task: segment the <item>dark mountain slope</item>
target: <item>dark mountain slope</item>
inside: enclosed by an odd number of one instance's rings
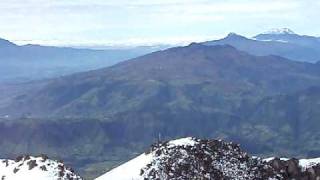
[[[305,43],[308,40],[300,41],[292,41],[284,42],[288,39],[281,40],[283,39],[275,39],[273,38],[269,39],[264,36],[256,36],[257,39],[251,39],[232,33],[230,33],[227,37],[220,40],[210,41],[202,43],[205,45],[223,45],[227,44],[235,47],[240,50],[245,51],[251,54],[258,55],[276,55],[291,59],[293,60],[309,62],[316,62],[320,60],[320,55],[319,51],[320,47],[320,42],[316,45],[310,46],[306,46]],[[277,35],[272,35],[275,36]]]
[[[287,143],[291,145],[292,148],[299,148],[310,156],[315,156],[320,153],[319,140],[320,135],[318,131],[320,114],[319,110],[320,102],[320,87],[313,87],[299,92],[287,95],[279,95],[266,98],[259,102],[256,107],[252,109],[247,121],[248,125],[246,128],[251,127],[252,128],[250,133],[264,135],[257,132],[262,129],[265,131],[264,136],[271,139],[281,137],[290,136],[291,140],[288,139]],[[252,127],[256,124],[259,124],[259,128]],[[301,149],[301,144],[305,145]],[[271,143],[273,140],[270,140]]]
[[[18,46],[13,43],[7,40],[0,38],[0,47],[2,48],[15,47]]]
[[[57,79],[38,91],[16,98],[5,108],[0,111],[3,115],[7,114],[15,116],[25,114],[29,114],[34,117],[60,116],[101,117],[107,117],[114,114],[148,108],[150,105],[171,108],[188,109],[195,107],[230,113],[233,108],[237,108],[243,99],[257,100],[264,96],[279,93],[287,93],[318,84],[320,80],[319,67],[311,64],[294,62],[275,56],[258,57],[241,52],[230,46],[216,46],[212,47],[197,44],[193,44],[187,47],[180,47],[154,53],[125,62],[112,67],[91,72],[78,74]]]

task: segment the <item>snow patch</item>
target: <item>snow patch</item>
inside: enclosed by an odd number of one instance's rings
[[[283,34],[295,34],[291,29],[287,28],[275,28],[273,29],[272,29],[266,32],[265,32],[261,34],[276,34],[274,35]]]
[[[290,43],[287,41],[283,40],[279,40],[271,39],[273,40],[263,39],[259,39],[253,38],[254,40],[264,42],[275,42],[286,43]]]
[[[306,169],[310,167],[314,166],[318,164],[320,164],[320,158],[316,158],[312,159],[300,159],[299,161],[299,165],[303,168],[301,169]]]
[[[263,161],[268,162],[269,162],[275,159],[275,157],[271,157],[263,159]],[[289,158],[280,158],[280,160],[285,161],[289,160]]]
[[[170,141],[168,143],[169,146],[193,146],[197,143],[194,138],[190,137],[186,137],[188,138],[183,138]]]
[[[97,178],[95,179],[98,180],[142,180],[144,179],[140,176],[141,170],[141,169],[151,162],[153,157],[153,153],[147,154],[146,155],[145,153],[141,155],[116,168]]]

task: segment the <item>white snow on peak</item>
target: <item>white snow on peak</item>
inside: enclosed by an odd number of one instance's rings
[[[116,168],[97,178],[95,179],[98,180],[143,180],[142,176],[140,175],[141,169],[151,162],[153,158],[154,154],[153,153],[147,154],[144,153],[139,156]]]
[[[262,161],[269,162],[275,159],[275,157],[271,157],[263,159],[264,160]],[[285,161],[290,160],[287,158],[280,158],[280,160]]]
[[[282,40],[274,40],[264,39],[260,39],[252,38],[252,40],[264,42],[273,42],[286,43],[290,43],[288,41]]]
[[[291,29],[287,28],[276,28],[272,29],[266,32],[262,33],[263,34],[295,34]]]
[[[167,143],[171,146],[193,146],[197,143],[194,138],[190,137],[186,137],[188,138],[183,138],[170,141]]]

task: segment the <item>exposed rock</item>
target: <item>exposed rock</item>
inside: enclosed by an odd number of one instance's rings
[[[303,167],[299,164],[299,160],[294,158],[286,160],[278,158],[275,158],[271,160],[266,163],[272,167],[283,176],[283,179],[287,179],[306,180],[319,180],[320,178],[320,164],[318,164],[308,167]]]
[[[274,178],[276,179],[282,177],[278,172],[273,169],[271,165],[266,164],[261,160],[251,157],[245,152],[240,149],[239,145],[218,140],[202,140],[193,138],[189,140],[195,142],[189,146],[189,144],[176,146],[169,142],[153,146],[151,152],[153,152],[155,157],[146,167],[142,169],[141,177],[148,179],[237,179],[241,180],[250,179],[263,179]]]

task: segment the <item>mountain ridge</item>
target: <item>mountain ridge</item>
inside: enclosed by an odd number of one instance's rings
[[[45,46],[32,44],[19,46],[3,39],[0,43],[0,83],[23,82],[52,78],[70,74],[78,72],[91,70],[112,65],[116,63],[158,50],[165,47],[159,47],[159,49],[150,47],[146,47],[126,49],[116,49],[100,50],[66,47]]]
[[[277,34],[267,33],[263,33],[255,36],[253,38],[257,40],[268,41],[280,41],[288,43],[290,43],[306,47],[312,49],[316,49],[317,51],[320,47],[320,42],[319,37],[317,37],[306,35],[301,35],[293,33],[281,33]]]
[[[1,48],[12,47],[17,47],[17,45],[5,39],[0,38],[0,46]]]
[[[320,43],[319,38],[310,36],[303,36],[296,34],[289,33],[271,34],[261,34],[257,35],[252,38],[248,38],[234,33],[230,33],[224,38],[217,40],[203,42],[204,45],[219,45],[228,44],[240,50],[250,53],[250,54],[262,56],[267,55],[276,55],[284,57],[292,60],[305,62],[309,62],[314,63],[320,60],[320,53],[319,55]]]

